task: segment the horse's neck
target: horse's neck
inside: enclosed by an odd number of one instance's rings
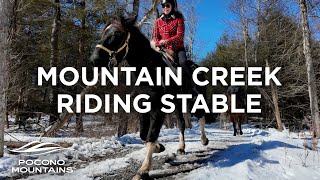
[[[161,55],[153,49],[152,48],[148,39],[147,39],[141,34],[136,34],[133,38],[130,45],[131,48],[130,53],[130,57],[127,59],[130,66],[141,67],[145,67],[154,64],[158,64],[161,60]]]

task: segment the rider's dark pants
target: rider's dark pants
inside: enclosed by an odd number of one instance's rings
[[[185,50],[179,50],[177,54],[178,54],[179,62],[180,65],[185,73],[187,74],[188,78],[192,78],[192,72],[191,68],[188,64]]]

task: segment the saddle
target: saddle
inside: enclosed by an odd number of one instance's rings
[[[156,51],[162,54],[163,58],[163,59],[169,67],[173,66],[175,68],[179,66],[179,62],[177,54],[173,51],[168,49],[160,49],[160,48],[155,46],[155,42],[153,40],[149,42],[151,47],[152,48]],[[198,66],[199,67],[198,65],[191,61],[187,61],[189,64],[193,72]]]
[[[161,52],[163,53],[163,57],[164,56],[175,63],[179,62],[178,61],[178,58],[176,54],[175,52],[174,54],[174,51],[167,49],[162,49]]]
[[[153,49],[161,54],[163,58],[162,59],[173,72],[176,73],[177,66],[178,67],[180,67],[179,62],[179,60],[177,54],[173,51],[168,49],[160,48],[155,46],[155,42],[154,41],[150,41],[150,45]],[[187,60],[187,65],[191,70],[192,72],[197,68],[200,66],[198,65],[192,61]],[[203,74],[199,77],[205,77]],[[195,91],[199,92],[198,90]],[[189,83],[192,84],[192,83],[193,82]],[[198,92],[197,94],[199,94]]]
[[[178,62],[180,62],[179,61],[177,56],[171,56],[168,52],[164,51],[159,52],[161,53],[163,57],[162,59],[175,74],[178,66],[179,68],[180,66]],[[193,84],[192,78],[185,78],[190,80],[186,80],[186,82],[189,81],[189,82],[187,86],[184,86],[184,88],[189,89],[189,88],[192,89],[193,93],[191,94],[200,94],[199,87],[199,86]],[[197,67],[198,69],[199,65],[198,65],[192,61],[189,60],[185,62],[187,62],[187,65],[190,69],[192,73]],[[198,73],[201,74],[198,78],[203,81],[205,80],[205,75],[202,73]],[[193,102],[196,99],[192,99]]]
[[[180,66],[178,62],[179,62],[178,56],[172,51],[173,52],[169,52],[172,50],[163,49],[165,50],[161,50],[160,53],[162,54],[163,58],[162,58],[165,63],[166,63],[174,72],[176,68]],[[192,72],[197,68],[200,66],[196,64],[192,61],[188,60],[187,63],[187,64],[190,68]]]

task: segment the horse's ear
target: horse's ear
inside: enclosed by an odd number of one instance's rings
[[[137,19],[137,17],[139,16],[135,15],[132,17],[127,18],[121,17],[122,24],[125,26],[132,26],[136,23]]]

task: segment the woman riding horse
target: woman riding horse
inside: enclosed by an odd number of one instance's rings
[[[156,82],[157,75],[155,69],[159,67],[163,68],[168,66],[162,59],[162,55],[151,48],[149,40],[134,26],[137,17],[127,19],[120,17],[113,17],[103,30],[101,39],[99,43],[96,47],[90,59],[95,67],[108,67],[110,72],[112,71],[112,67],[118,64],[124,59],[126,59],[130,67],[136,67],[137,71],[133,71],[136,76],[139,74],[142,67],[147,67],[153,82]],[[152,163],[152,154],[161,152],[165,149],[163,145],[159,144],[157,140],[162,126],[165,114],[160,109],[164,106],[161,102],[161,97],[166,93],[175,95],[173,94],[182,93],[178,91],[181,88],[176,87],[150,86],[148,83],[143,83],[136,87],[136,91],[141,94],[145,94],[149,95],[148,101],[152,104],[151,109],[149,112],[141,114],[140,121],[140,136],[142,140],[146,142],[147,149],[146,156],[134,179],[148,179],[148,173],[151,169]],[[199,114],[201,130],[201,142],[205,145],[209,143],[204,133],[204,126],[205,120],[203,114]],[[184,152],[184,127],[181,129],[179,149]],[[183,117],[179,117],[179,121],[184,121]],[[182,115],[181,110],[178,114]]]
[[[190,81],[192,78],[192,71],[190,65],[187,60],[184,42],[185,27],[183,15],[177,10],[177,4],[175,0],[162,0],[161,3],[163,11],[160,17],[156,21],[154,25],[153,33],[152,38],[155,43],[155,46],[159,48],[164,48],[164,51],[168,53],[172,57],[178,57],[179,63],[183,70]],[[194,83],[192,83],[193,89],[194,94],[198,93]]]

